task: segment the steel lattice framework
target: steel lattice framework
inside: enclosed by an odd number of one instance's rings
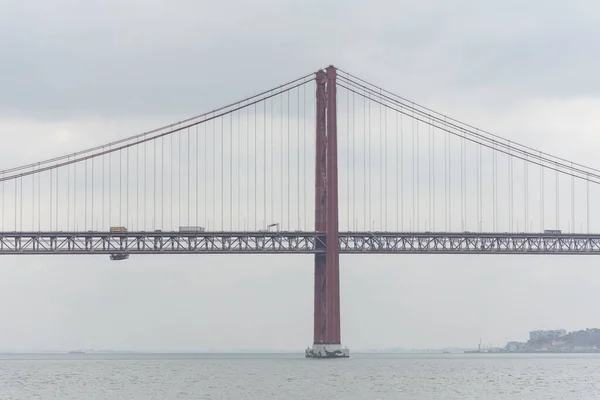
[[[231,254],[272,253],[314,253],[317,247],[318,235],[311,233],[251,233],[247,232],[239,233],[221,232],[207,233],[153,232],[129,232],[125,233],[105,232],[58,232],[33,232],[31,233],[0,233],[0,254],[220,254],[227,253]]]
[[[123,254],[315,254],[324,252],[325,234],[312,232],[214,232],[192,233],[168,232],[130,232],[124,233],[104,232],[0,232],[0,254],[43,255],[78,254],[84,255]],[[339,253],[352,254],[556,254],[577,254],[600,255],[600,234],[562,234],[558,235],[511,233],[427,233],[339,232]]]
[[[546,234],[511,233],[382,233],[373,232],[369,233],[340,233],[340,253],[374,253],[395,254],[399,253],[430,254],[594,254],[600,254],[600,235],[569,234],[550,235]]]

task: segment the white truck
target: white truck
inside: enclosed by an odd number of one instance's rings
[[[179,228],[179,232],[184,233],[192,233],[205,232],[205,228],[200,226],[180,226]]]

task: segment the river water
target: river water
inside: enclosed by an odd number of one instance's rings
[[[452,354],[427,355],[405,354],[353,354],[350,359],[324,360],[306,359],[301,355],[172,355],[16,355],[0,356],[0,399],[244,399],[253,400],[276,399],[362,399],[545,399],[600,399],[600,355],[506,355]]]

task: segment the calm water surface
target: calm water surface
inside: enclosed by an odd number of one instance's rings
[[[426,355],[407,355],[355,354],[352,358],[343,360],[308,360],[299,355],[22,355],[0,356],[0,399],[246,399],[250,400],[281,399],[494,399],[600,399],[600,355],[466,355],[460,354]]]

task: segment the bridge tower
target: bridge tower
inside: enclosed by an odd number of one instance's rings
[[[338,218],[337,123],[336,106],[336,68],[330,65],[326,70],[319,70],[316,74],[316,179],[315,202],[315,229],[320,238],[318,246],[325,251],[315,254],[314,309],[314,333],[313,346],[306,349],[306,357],[316,358],[349,357],[349,350],[341,347],[340,320]]]

